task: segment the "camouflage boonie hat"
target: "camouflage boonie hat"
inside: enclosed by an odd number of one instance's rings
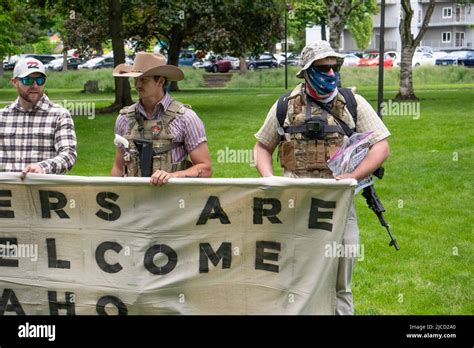
[[[320,41],[315,41],[308,45],[303,48],[301,55],[301,63],[302,69],[295,76],[299,78],[304,78],[304,72],[313,62],[317,60],[322,59],[329,57],[333,57],[337,59],[337,63],[342,65],[345,56],[334,51],[330,45],[327,41],[322,40]]]

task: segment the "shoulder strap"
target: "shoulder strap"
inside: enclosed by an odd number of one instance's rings
[[[165,115],[172,119],[178,114],[182,114],[185,112],[185,108],[187,108],[191,109],[191,105],[184,104],[178,101],[173,99],[165,111]]]
[[[276,113],[278,121],[280,127],[283,127],[284,121],[285,120],[288,108],[288,98],[292,92],[291,90],[283,95],[278,99],[277,105],[277,109]]]
[[[348,110],[352,117],[354,121],[354,124],[357,125],[357,116],[358,118],[357,111],[357,102],[353,93],[351,89],[349,88],[338,88],[339,91],[345,99]]]
[[[144,135],[144,125],[143,118],[138,112],[136,109],[137,105],[137,103],[135,103],[131,105],[124,108],[120,110],[120,114],[123,114],[128,119],[129,125],[129,130],[131,130],[134,126],[136,122],[138,125],[138,130],[140,133],[140,135],[143,139]]]

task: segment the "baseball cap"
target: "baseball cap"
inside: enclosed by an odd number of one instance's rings
[[[24,58],[16,63],[14,70],[13,75],[14,78],[19,77],[21,78],[29,75],[33,73],[38,72],[46,76],[47,76],[45,72],[45,68],[42,62],[34,58]]]
[[[338,64],[342,64],[345,56],[334,51],[328,42],[324,40],[318,40],[320,41],[315,41],[308,45],[303,48],[301,55],[301,63],[302,69],[295,75],[299,78],[304,78],[304,70],[311,66],[314,61],[330,57],[336,58]]]

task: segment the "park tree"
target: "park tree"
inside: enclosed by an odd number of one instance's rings
[[[299,42],[296,47],[301,50],[304,45],[304,37],[300,37],[304,34],[306,26],[320,25],[323,26],[327,24],[329,27],[329,41],[331,45],[335,50],[339,50],[340,46],[340,38],[343,30],[347,25],[349,30],[354,38],[359,49],[365,49],[369,44],[372,33],[372,15],[378,12],[378,7],[375,0],[294,0],[290,2],[292,9],[290,15],[290,34],[296,37]]]
[[[123,27],[123,12],[132,6],[132,1],[108,0],[99,0],[92,3],[80,0],[64,0],[49,3],[60,13],[63,21],[59,21],[58,29],[63,40],[64,47],[64,51],[67,52],[68,48],[74,48],[84,55],[90,55],[93,51],[102,53],[102,45],[111,39],[112,44],[114,59],[114,66],[125,62],[125,54],[124,43],[127,36]],[[113,104],[98,111],[105,113],[116,111],[127,105],[132,104],[130,85],[128,79],[124,78],[115,78],[115,99]]]
[[[368,42],[364,35],[361,35],[361,31],[367,35],[367,31],[370,27],[370,35],[371,33],[371,28],[368,24],[369,20],[365,14],[366,12],[372,21],[371,15],[377,13],[378,9],[375,0],[324,0],[327,9],[328,23],[330,30],[329,42],[335,50],[340,50],[340,40],[344,27],[349,24],[349,28],[356,39],[357,45],[363,44],[364,42]]]
[[[413,16],[413,10],[410,3],[410,0],[402,0],[401,19],[399,27],[401,38],[402,51],[401,52],[400,80],[399,87],[399,91],[394,100],[419,100],[414,93],[412,75],[412,61],[416,47],[420,44],[423,36],[427,30],[428,26],[435,4],[435,0],[430,0],[430,1],[426,9],[421,27],[416,37],[414,37],[411,31],[411,24]]]
[[[244,73],[247,70],[245,58],[248,53],[257,55],[265,51],[270,51],[276,42],[280,41],[284,37],[283,19],[285,8],[285,4],[279,1],[267,0],[254,1],[250,0],[242,0],[231,3],[229,1],[226,6],[217,7],[209,17],[207,22],[203,21],[199,24],[202,29],[202,34],[197,36],[194,41],[196,47],[205,50],[210,50],[218,52],[225,52],[235,57],[239,57],[240,63],[240,73]]]
[[[40,1],[32,1],[28,3],[24,1],[16,0],[0,0],[0,57],[1,61],[0,68],[0,75],[3,75],[3,58],[11,55],[25,52],[21,52],[23,46],[27,44],[31,44],[35,43],[46,36],[47,30],[52,24],[50,13],[42,7]]]
[[[136,42],[136,48],[144,50],[148,47],[153,40],[157,40],[165,45],[165,50],[168,56],[168,64],[178,66],[179,55],[181,48],[192,43],[195,36],[200,34],[199,23],[207,19],[214,9],[214,4],[218,1],[199,1],[185,0],[181,1],[155,0],[136,0],[133,7],[128,11],[125,26],[126,30],[132,40]],[[170,84],[170,89],[175,91],[179,88],[175,81]]]
[[[168,64],[178,65],[179,52],[183,48],[192,44],[196,49],[224,52],[240,57],[241,61],[240,68],[245,69],[245,54],[249,52],[258,53],[270,48],[282,35],[282,23],[281,19],[283,2],[270,0],[253,1],[249,0],[231,1],[220,0],[208,1],[199,1],[185,0],[178,2],[141,0],[139,5],[134,7],[130,13],[131,18],[127,21],[131,26],[128,30],[139,47],[147,47],[154,38],[165,44],[168,57]],[[170,85],[170,90],[178,90],[177,83],[175,82]]]
[[[362,4],[354,9],[349,19],[348,24],[348,28],[352,35],[356,43],[357,47],[361,50],[366,49],[369,45],[372,36],[373,30],[373,24],[372,15],[378,12],[378,7],[375,0],[370,1],[366,1]]]
[[[288,17],[288,24],[289,34],[295,41],[294,49],[301,52],[305,45],[305,39],[306,27],[318,25],[324,26],[327,22],[327,12],[325,3],[321,0],[294,0],[289,3],[290,7]]]

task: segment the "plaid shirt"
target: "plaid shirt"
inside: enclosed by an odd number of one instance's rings
[[[15,172],[22,171],[28,164],[38,164],[46,174],[61,174],[71,169],[77,159],[76,144],[76,137],[73,122],[69,111],[56,104],[53,104],[45,94],[34,106],[32,110],[24,110],[19,103],[19,99],[9,106],[0,110],[0,171]]]

